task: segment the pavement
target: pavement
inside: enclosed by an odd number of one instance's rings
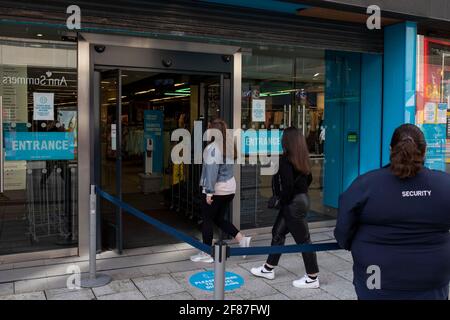
[[[52,259],[13,264],[0,264],[0,300],[170,300],[212,300],[213,292],[204,291],[190,285],[189,279],[193,274],[212,269],[212,264],[194,263],[187,258],[197,251],[186,244],[171,245],[127,250],[120,256],[112,252],[105,252],[97,255],[97,266],[101,273],[110,275],[114,281],[103,287],[88,289],[68,289],[66,284],[69,276],[68,267],[75,265],[85,272],[89,269],[86,259],[75,257]],[[252,267],[262,265],[266,256],[233,257],[227,261],[226,270],[240,275],[244,280],[243,286],[232,291],[226,291],[225,300],[355,300],[356,296],[352,283],[352,259],[350,253],[343,250],[317,253],[320,270],[320,289],[299,289],[292,286],[292,282],[305,274],[301,253],[283,255],[276,270],[276,278],[272,280],[257,278],[251,275],[249,271]],[[331,228],[319,228],[311,231],[313,242],[328,242],[334,240]],[[270,245],[270,234],[254,235],[253,246]],[[288,238],[287,243],[292,244],[294,239]]]

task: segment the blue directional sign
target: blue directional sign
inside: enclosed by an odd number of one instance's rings
[[[199,289],[207,291],[214,291],[214,271],[207,271],[205,272],[200,272],[195,274],[190,277],[189,281],[191,285]],[[240,275],[230,272],[225,272],[225,291],[229,291],[237,289],[244,284],[244,279]]]

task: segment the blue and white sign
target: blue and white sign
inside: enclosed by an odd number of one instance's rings
[[[242,139],[242,153],[249,155],[261,154],[264,153],[270,155],[277,154],[281,154],[282,152],[281,140],[282,136],[282,131],[277,129],[271,130],[262,129],[258,130],[250,130],[252,129],[244,131]]]
[[[6,160],[73,160],[75,156],[74,140],[74,136],[73,132],[5,132],[4,138],[5,140],[5,156]]]
[[[33,120],[54,120],[54,93],[41,93],[33,92],[34,109],[33,116]]]
[[[252,102],[252,121],[255,122],[265,122],[266,120],[266,116],[265,118],[266,112],[266,101],[263,99],[253,99]]]
[[[446,124],[423,124],[421,128],[424,134],[427,144],[427,148],[425,160],[425,166],[431,169],[445,171],[446,145]]]
[[[195,274],[190,277],[189,281],[191,285],[199,289],[207,291],[214,291],[214,271],[207,271],[205,272],[200,272]],[[225,291],[229,291],[237,289],[241,287],[244,283],[244,279],[240,275],[230,272],[225,272]]]
[[[159,110],[144,110],[144,138],[143,145],[146,156],[151,156],[151,168],[150,172],[155,173],[162,173],[163,169],[163,136],[163,123],[164,119],[163,112]],[[152,147],[151,153],[146,152]]]

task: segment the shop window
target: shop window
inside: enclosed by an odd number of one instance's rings
[[[264,129],[279,129],[281,133],[283,129],[292,126],[299,128],[303,133],[309,147],[313,178],[313,182],[309,190],[312,203],[309,217],[310,221],[329,219],[323,204],[324,128],[323,124],[325,104],[324,98],[325,84],[325,52],[321,50],[314,50],[304,49],[294,54],[281,56],[279,52],[255,49],[251,55],[243,55],[242,102],[242,130],[255,129],[258,135]],[[245,229],[272,226],[276,215],[275,211],[267,208],[267,202],[272,194],[271,183],[272,176],[261,175],[262,163],[248,164],[251,153],[248,148],[246,152],[246,165],[241,166],[241,227]],[[277,145],[277,149],[281,151],[281,147]]]
[[[426,166],[432,169],[440,170],[450,172],[450,67],[450,42],[420,36],[418,46],[417,95],[416,124],[421,128],[425,135],[427,145]]]
[[[2,131],[5,163],[3,168],[4,178],[3,191],[0,195],[0,255],[74,247],[78,245],[77,166],[77,79],[76,44],[46,41],[9,40],[3,37],[0,41],[0,86],[1,108],[3,112]]]

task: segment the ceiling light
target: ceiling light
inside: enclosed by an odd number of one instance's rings
[[[43,34],[39,33],[35,35],[38,37],[43,37]]]
[[[136,91],[135,95],[145,94],[150,92],[154,92],[155,90],[156,89],[151,89],[149,90],[137,92]]]

